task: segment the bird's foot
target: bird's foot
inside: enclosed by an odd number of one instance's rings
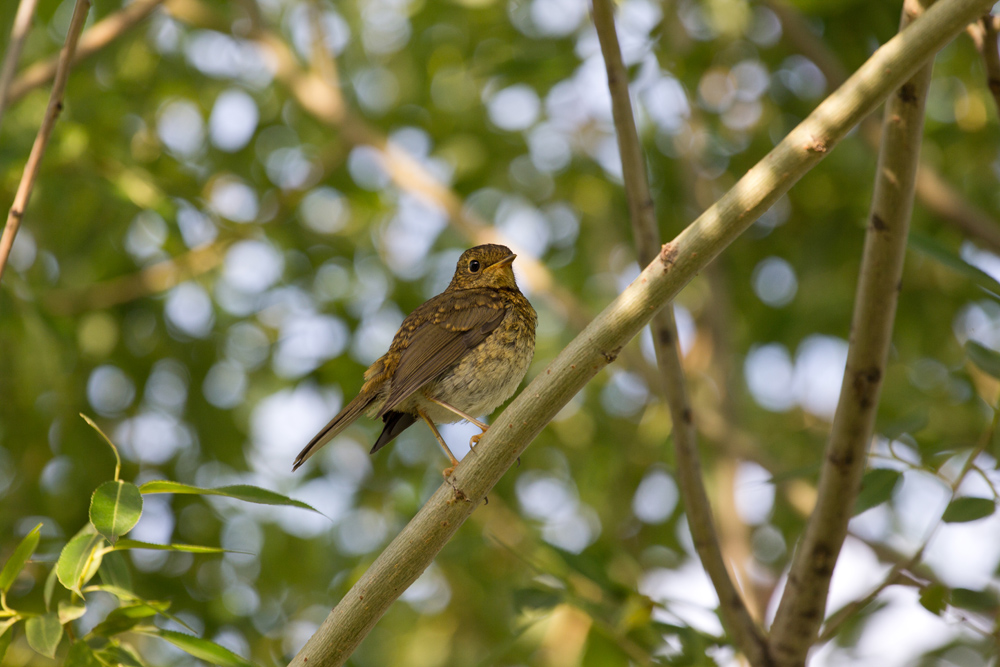
[[[471,436],[470,441],[470,450],[474,451],[475,447],[486,433],[489,427],[483,427],[482,433],[475,435]]]
[[[446,479],[450,477],[453,474],[455,466],[451,466],[443,470],[442,473],[443,477]]]

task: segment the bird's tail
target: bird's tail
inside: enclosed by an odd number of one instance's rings
[[[292,471],[297,470],[309,457],[339,434],[358,418],[372,403],[377,398],[377,394],[363,391],[343,408],[308,444],[298,455],[294,462]]]

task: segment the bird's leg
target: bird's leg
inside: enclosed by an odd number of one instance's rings
[[[465,412],[434,397],[430,396],[425,396],[428,400],[441,406],[481,428],[484,432],[488,429],[488,425]]]
[[[425,396],[428,400],[441,406],[461,417],[469,422],[474,424],[482,430],[481,434],[475,435],[470,438],[470,449],[473,449],[489,428],[489,426],[465,412],[440,400],[430,396]]]
[[[449,477],[459,462],[450,450],[444,439],[440,434],[435,424],[426,413],[422,409],[417,408],[418,415],[427,423],[444,452],[450,460],[451,466],[443,471],[444,477]]]

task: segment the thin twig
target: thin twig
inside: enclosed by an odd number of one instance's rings
[[[312,49],[310,63],[312,68],[333,88],[339,90],[339,76],[336,62],[326,43],[326,35],[323,22],[322,8],[316,0],[309,4],[309,12],[312,25]],[[339,100],[342,106],[344,102],[342,95]]]
[[[987,81],[988,88],[995,102],[998,114],[1000,116],[1000,41],[998,41],[998,32],[1000,32],[1000,16],[995,17],[986,13],[979,21],[982,33],[982,40],[977,42],[977,47],[980,51],[983,59]]]
[[[124,34],[151,14],[165,0],[136,0],[123,9],[108,16],[92,25],[80,38],[71,63],[75,64],[91,56]],[[31,91],[44,85],[56,76],[60,56],[54,56],[30,66],[12,83],[9,91],[8,104],[18,101]]]
[[[20,55],[34,16],[38,0],[21,0],[16,13],[11,33],[10,43],[5,54],[3,63],[0,69],[0,125],[2,125],[2,119],[7,103],[8,91],[15,74]]]
[[[658,257],[555,358],[498,417],[472,455],[467,457],[351,588],[291,663],[296,667],[327,667],[343,664],[394,601],[417,579],[487,494],[542,429],[585,384],[616,358],[618,351],[697,274],[827,154],[844,136],[972,20],[983,12],[989,0],[941,0],[927,12],[926,20],[919,21],[881,47],[844,85],[821,104],[710,208],[662,249]]]
[[[849,603],[830,616],[825,623],[817,643],[824,643],[834,638],[844,623],[875,600],[882,591],[904,579],[908,575],[927,580],[929,575],[933,578],[933,572],[915,572],[931,542],[943,524],[940,517],[923,540],[920,546],[912,556],[905,558],[889,547],[867,543],[882,560],[893,560],[895,564],[882,582],[863,598]],[[958,474],[949,484],[950,495],[946,508],[957,498],[959,489],[969,473],[975,469],[975,461],[985,450],[992,441],[1000,422],[1000,406],[995,406],[994,415],[988,428],[984,430],[977,445],[969,454]]]
[[[829,87],[838,86],[847,79],[849,72],[840,61],[838,57],[825,43],[819,33],[813,29],[798,8],[788,0],[762,0],[764,4],[776,14],[781,23],[782,36],[789,46],[803,55],[816,65],[823,74]]]
[[[829,617],[816,643],[821,644],[828,642],[836,636],[845,622],[856,617],[856,614],[864,609],[877,599],[880,594],[886,589],[908,579],[906,572],[920,559],[915,556],[904,563],[899,563],[893,566],[882,582],[873,589],[864,597],[846,604]]]
[[[969,202],[967,198],[954,188],[928,163],[922,161],[917,172],[916,195],[919,201],[942,220],[954,226],[966,235],[977,240],[996,253],[1000,253],[1000,223],[980,208]],[[786,0],[765,0],[766,4],[777,14],[782,23],[783,36],[792,48],[800,52],[814,62],[824,75],[829,86],[838,86],[846,79],[846,71],[836,55],[816,32],[812,30],[798,9]],[[878,150],[881,133],[879,122],[874,116],[862,123],[862,134],[869,146]]]
[[[70,288],[51,292],[45,295],[45,303],[51,311],[60,315],[72,315],[83,311],[103,309],[129,302],[139,298],[166,291],[185,281],[212,270],[223,262],[227,249],[235,239],[216,240],[207,246],[195,248],[175,257],[151,265],[137,272],[80,288]]]
[[[78,39],[90,7],[90,0],[77,0],[64,45],[60,54],[54,82],[46,112],[32,148],[0,239],[0,281],[35,182],[43,155],[57,119],[63,107],[62,101]]]
[[[746,655],[753,666],[767,664],[766,640],[760,627],[755,623],[731,577],[723,557],[702,475],[692,408],[689,401],[678,346],[678,336],[671,303],[654,315],[652,326],[655,351],[662,377],[661,382],[671,414],[679,480],[689,525],[699,557],[718,594],[722,618],[738,649]],[[615,27],[612,0],[593,0],[593,18],[606,66],[614,121],[622,163],[624,182],[637,254],[641,265],[648,265],[659,253],[661,242],[647,176],[647,167],[636,129],[628,86],[628,78]]]
[[[826,604],[831,576],[845,537],[865,465],[890,346],[913,200],[926,97],[933,66],[929,61],[886,102],[882,141],[851,329],[851,339],[841,392],[820,474],[817,503],[794,554],[786,586],[771,629],[771,655],[779,666],[801,665],[817,638]],[[901,35],[913,19],[908,0],[901,21]],[[913,25],[918,26],[930,20],[929,11]]]

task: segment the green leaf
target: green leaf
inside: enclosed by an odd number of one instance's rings
[[[924,429],[929,423],[930,419],[928,410],[924,409],[918,409],[907,414],[899,419],[890,421],[883,423],[879,422],[877,426],[878,432],[886,438],[890,440],[895,440],[905,433],[914,434]]]
[[[175,622],[194,633],[197,632],[182,619],[168,612],[170,603],[165,601],[151,600],[146,600],[136,595],[132,592],[115,586],[107,585],[93,585],[87,587],[84,592],[102,591],[113,595],[124,603],[131,603],[135,605],[143,605],[151,607],[157,610],[159,614]]]
[[[139,489],[144,494],[170,493],[221,496],[258,504],[298,507],[318,513],[320,512],[306,503],[292,499],[272,491],[249,485],[233,485],[215,488],[201,488],[166,480],[154,480],[143,484]]]
[[[5,637],[9,637],[13,635],[13,632],[8,634],[7,630],[11,628],[22,619],[18,614],[14,616],[0,620],[0,638]]]
[[[1000,379],[1000,353],[984,346],[974,341],[970,340],[966,344],[965,348],[968,359],[981,370],[995,378]]]
[[[94,576],[100,566],[103,555],[101,551],[104,539],[101,535],[92,532],[93,528],[89,525],[69,541],[63,549],[56,565],[56,572],[60,582],[64,587],[79,593],[82,586]]]
[[[77,640],[73,642],[66,657],[63,667],[102,667],[101,663],[91,648],[86,642]]]
[[[964,497],[953,500],[943,512],[942,520],[947,523],[956,523],[969,522],[984,518],[993,514],[996,508],[996,503],[992,498]]]
[[[149,629],[143,633],[163,638],[194,657],[222,667],[256,667],[255,663],[249,661],[223,647],[208,640],[178,632],[159,629]]]
[[[25,536],[19,543],[0,571],[0,592],[7,593],[39,543],[41,522]]]
[[[26,635],[29,646],[37,652],[50,658],[54,657],[63,633],[63,627],[56,613],[50,612],[43,615],[29,618],[26,623]]]
[[[96,529],[113,545],[119,537],[130,531],[140,519],[143,505],[142,495],[133,483],[118,481],[111,481],[100,485],[93,494],[90,507],[90,520]]]
[[[564,597],[559,591],[547,588],[530,587],[515,590],[513,594],[513,600],[515,608],[519,610],[540,610],[549,609],[556,606],[562,602]]]
[[[932,584],[923,588],[920,593],[919,601],[922,606],[933,614],[940,616],[947,607],[949,603],[951,590],[942,584]]]
[[[116,667],[146,667],[146,664],[130,645],[123,643],[116,645],[112,644],[98,651],[97,655],[102,662],[107,665],[113,665]]]
[[[95,627],[90,633],[96,636],[109,637],[129,630],[157,614],[161,611],[151,603],[142,603],[120,607],[111,611],[104,620]],[[164,611],[169,607],[169,603],[159,602],[158,604]]]
[[[861,490],[855,502],[854,515],[860,514],[891,499],[894,490],[902,477],[899,471],[881,468],[877,468],[866,471],[862,480]]]
[[[118,552],[112,551],[105,553],[99,573],[102,583],[129,591],[133,590],[133,584],[131,574],[124,555]]]
[[[78,604],[67,601],[60,601],[58,605],[58,610],[57,615],[61,624],[65,624],[81,617],[86,613],[86,606],[83,604]]]
[[[596,628],[592,626],[587,636],[584,652],[580,663],[581,667],[628,667],[630,662],[618,644]]]
[[[951,605],[972,611],[987,612],[993,612],[1000,606],[1000,602],[995,592],[988,590],[982,591],[964,588],[953,588],[951,598]]]
[[[988,274],[967,262],[956,253],[945,247],[935,240],[918,232],[911,232],[908,238],[909,247],[933,259],[963,276],[971,280],[980,287],[995,296],[1000,295],[1000,284]]]
[[[222,553],[248,553],[246,552],[237,552],[216,547],[211,547],[198,545],[180,544],[173,543],[169,544],[159,544],[143,542],[129,539],[122,539],[114,547],[115,551],[134,549],[144,549],[164,551],[173,551],[193,553],[213,554]]]
[[[57,573],[57,568],[52,568],[46,578],[43,595],[46,611],[50,611],[52,607],[52,601],[58,580]]]
[[[13,631],[7,632],[19,619],[17,617],[0,621],[0,662],[2,662],[7,649],[10,645],[14,635]]]

